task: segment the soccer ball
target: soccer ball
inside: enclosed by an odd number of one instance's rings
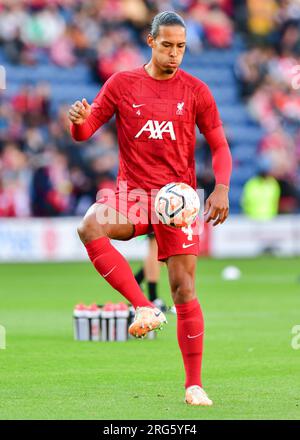
[[[164,224],[177,227],[186,227],[190,225],[195,221],[200,209],[200,201],[195,189],[184,183],[174,183],[174,182],[166,185],[160,189],[155,198],[155,211],[160,221]]]

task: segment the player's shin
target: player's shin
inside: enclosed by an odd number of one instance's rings
[[[200,305],[197,298],[193,299],[193,300],[183,304],[175,304],[177,315],[177,333],[178,343],[182,354],[186,376],[185,387],[187,388],[193,385],[197,385],[202,386],[201,379],[201,370],[203,346],[204,322]]]
[[[125,258],[112,246],[109,238],[105,237],[101,237],[85,244],[86,249],[90,259],[96,269],[99,273],[111,286],[122,294],[135,308],[145,306],[152,307],[152,305],[148,299],[144,295],[135,279],[131,269]]]

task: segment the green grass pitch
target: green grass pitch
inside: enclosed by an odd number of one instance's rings
[[[74,304],[82,301],[86,303],[111,301],[116,302],[122,299],[96,272],[89,263],[71,264],[28,264],[0,265],[0,322],[7,330],[7,348],[0,350],[1,389],[0,419],[149,419],[300,419],[300,351],[292,348],[292,327],[300,323],[300,260],[265,257],[251,260],[223,260],[199,259],[197,275],[197,292],[204,311],[206,325],[203,376],[204,387],[215,404],[212,408],[189,407],[183,403],[184,391],[183,385],[184,371],[176,337],[176,316],[168,315],[170,322],[155,340],[134,340],[116,343],[77,342],[73,340],[72,311]],[[229,264],[237,265],[243,272],[239,281],[222,281],[220,274],[222,269]],[[161,296],[170,304],[166,269],[163,267],[160,288]],[[140,263],[131,263],[135,270]]]

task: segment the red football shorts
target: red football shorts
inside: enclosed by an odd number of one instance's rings
[[[168,257],[176,255],[194,255],[198,256],[200,251],[200,242],[199,238],[200,230],[200,222],[198,218],[190,228],[178,228],[162,224],[157,217],[154,208],[154,204],[155,196],[143,193],[137,190],[128,193],[119,191],[114,193],[110,191],[106,194],[98,199],[97,202],[103,204],[112,208],[112,213],[116,212],[121,214],[133,224],[135,231],[131,238],[154,232],[158,246],[158,260],[165,261]],[[112,216],[112,222],[114,217]]]

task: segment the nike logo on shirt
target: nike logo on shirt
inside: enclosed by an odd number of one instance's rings
[[[138,104],[132,104],[133,108],[137,108],[145,105],[146,104],[142,104],[136,105]]]

